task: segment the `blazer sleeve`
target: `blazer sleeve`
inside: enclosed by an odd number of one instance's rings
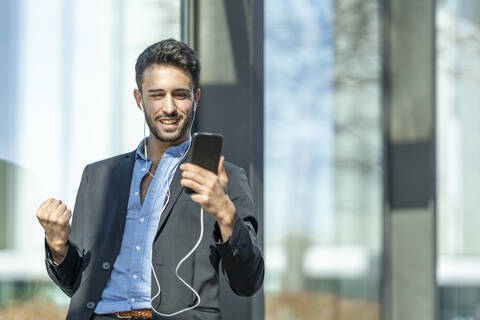
[[[258,224],[255,215],[255,210],[246,175],[244,169],[236,167],[229,178],[228,187],[228,194],[235,206],[236,212],[232,234],[226,242],[217,242],[217,248],[221,258],[223,271],[231,288],[237,295],[244,296],[250,296],[260,289],[263,283],[264,273],[264,261],[262,255],[261,249],[258,243],[257,234]],[[219,227],[215,223],[215,235],[216,239],[221,239]]]
[[[74,294],[77,288],[75,285],[81,271],[82,259],[83,235],[82,237],[84,209],[86,204],[86,197],[88,185],[88,165],[83,172],[75,204],[74,212],[72,216],[71,231],[69,238],[66,255],[60,264],[54,264],[48,245],[45,240],[45,258],[47,272],[50,278],[70,297]]]

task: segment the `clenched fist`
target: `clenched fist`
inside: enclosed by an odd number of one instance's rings
[[[71,210],[67,209],[67,207],[62,201],[51,198],[42,203],[37,211],[36,215],[45,232],[46,241],[51,251],[55,262],[58,263],[62,260],[66,253],[67,249],[67,243],[70,232],[70,225],[69,221],[71,216]]]

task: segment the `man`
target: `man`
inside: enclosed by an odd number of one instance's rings
[[[171,38],[148,47],[138,58],[135,69],[138,89],[134,89],[134,97],[150,129],[150,135],[140,143],[135,151],[88,165],[84,170],[76,200],[71,227],[69,223],[71,212],[60,200],[49,199],[42,203],[37,212],[37,218],[45,230],[46,264],[49,276],[71,298],[67,320],[101,319],[220,319],[218,288],[220,263],[231,288],[238,295],[251,296],[262,286],[264,271],[264,262],[256,239],[257,223],[252,199],[244,170],[220,158],[217,174],[185,161],[190,151],[190,131],[200,96],[199,81],[200,64],[192,49]],[[204,236],[195,251],[190,252],[201,236],[202,223]],[[192,195],[185,192],[185,187],[194,190]]]

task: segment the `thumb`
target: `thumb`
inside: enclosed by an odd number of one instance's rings
[[[226,184],[228,180],[224,166],[224,162],[225,158],[224,156],[221,156],[218,165],[218,175],[221,181]]]

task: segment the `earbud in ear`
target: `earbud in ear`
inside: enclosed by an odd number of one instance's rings
[[[140,102],[140,108],[143,113],[144,111],[144,109],[143,104],[144,103]]]

